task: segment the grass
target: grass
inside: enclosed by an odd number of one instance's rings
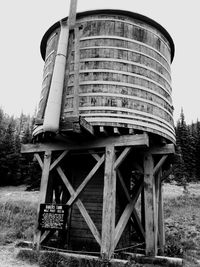
[[[34,227],[36,219],[36,205],[31,202],[27,201],[17,200],[18,201],[11,200],[13,201],[0,202],[0,245],[4,245],[9,243],[13,243],[15,241],[20,239],[27,240],[32,240],[33,236]]]
[[[200,256],[200,195],[195,194],[188,191],[174,198],[169,198],[165,200],[164,211],[165,209],[165,220],[166,242],[166,251],[165,251],[168,256],[175,256],[182,257],[188,262],[188,266],[199,266]]]
[[[166,240],[166,247],[165,252],[167,256],[183,257],[186,261],[186,267],[193,267],[200,266],[200,184],[192,184],[188,186],[188,192],[184,192],[182,187],[174,185],[167,185],[164,186],[164,206],[165,218]],[[11,189],[5,192],[1,187],[0,206],[0,245],[5,245],[21,239],[31,241],[33,237],[34,227],[36,220],[37,196],[36,192],[24,192],[15,190],[13,194]],[[26,260],[30,259],[36,262],[40,262],[40,266],[51,266],[49,262],[54,262],[54,266],[87,266],[85,262],[69,260],[66,264],[66,260],[54,253],[49,252],[48,254],[40,255],[36,254],[32,255],[31,252],[23,252],[19,256],[21,259]],[[89,266],[107,266],[103,263],[99,262]]]

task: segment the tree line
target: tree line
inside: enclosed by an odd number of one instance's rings
[[[26,184],[35,187],[39,186],[41,171],[36,161],[33,160],[33,155],[22,155],[20,152],[21,144],[30,143],[32,142],[32,133],[35,121],[33,116],[22,114],[17,118],[7,115],[0,107],[0,186]],[[179,119],[176,124],[175,130],[176,134],[176,156],[174,157],[173,170],[172,174],[168,180],[169,181],[174,180],[178,183],[183,185],[189,182],[200,180],[200,121],[188,125],[186,124],[184,114],[182,109]]]
[[[19,118],[15,118],[14,116],[10,116],[4,112],[2,108],[0,108],[0,186],[9,185],[16,185],[25,184],[29,185],[34,184],[35,180],[38,187],[39,181],[39,169],[36,162],[33,159],[33,155],[29,155],[23,156],[20,152],[21,144],[30,143],[32,139],[32,133],[34,125],[34,116],[26,115],[22,113]]]
[[[172,178],[179,183],[184,184],[184,183],[200,181],[200,123],[197,119],[197,122],[187,125],[185,121],[185,117],[182,109],[180,116],[179,120],[178,120],[175,128],[176,134],[176,156],[174,162],[174,170]]]

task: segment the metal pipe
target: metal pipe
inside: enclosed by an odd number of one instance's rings
[[[59,39],[58,44],[57,53],[55,58],[55,62],[53,74],[51,84],[48,98],[44,117],[43,128],[44,132],[52,132],[56,133],[59,129],[60,116],[62,99],[64,81],[67,50],[68,45],[69,29],[68,25],[62,21],[60,23],[61,27]]]
[[[70,8],[68,20],[67,24],[62,21],[60,21],[61,28],[60,33],[58,44],[57,53],[55,59],[54,69],[51,84],[44,117],[43,128],[44,132],[51,132],[55,133],[58,132],[59,128],[60,117],[62,98],[65,73],[65,69],[67,53],[68,44],[69,36],[69,31],[73,29],[75,25],[76,19],[77,0],[71,0],[70,4]]]

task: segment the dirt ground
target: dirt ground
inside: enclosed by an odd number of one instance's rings
[[[8,187],[0,188],[0,202],[5,202],[13,200],[17,201],[18,200],[27,200],[32,202],[37,203],[39,194],[39,192],[35,191],[29,192],[25,191],[25,186],[20,186],[18,187]],[[16,258],[16,256],[20,248],[16,248],[14,243],[6,246],[0,246],[0,267],[35,267],[39,265],[33,264],[29,264]],[[183,187],[177,186],[175,185],[165,184],[163,188],[164,196],[165,199],[177,198],[175,197],[182,195],[183,191]],[[190,194],[199,195],[200,195],[200,184],[190,184],[188,187]]]

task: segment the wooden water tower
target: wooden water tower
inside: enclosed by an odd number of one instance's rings
[[[33,134],[36,143],[22,146],[22,153],[33,153],[41,166],[42,173],[39,204],[67,204],[68,210],[66,229],[58,231],[57,236],[62,236],[62,244],[73,251],[92,251],[97,253],[109,260],[117,251],[140,244],[140,249],[144,249],[146,255],[157,255],[159,249],[163,252],[164,244],[163,211],[162,204],[162,180],[169,166],[168,156],[174,153],[175,134],[174,130],[170,66],[174,55],[174,43],[166,30],[156,22],[144,16],[127,11],[117,10],[94,10],[76,14],[76,1],[72,1],[70,15],[53,25],[45,34],[41,43],[41,53],[45,63],[41,97],[36,122],[36,127]],[[38,247],[57,230],[54,229],[41,229],[37,227],[34,242]],[[41,205],[37,208],[39,217]]]

